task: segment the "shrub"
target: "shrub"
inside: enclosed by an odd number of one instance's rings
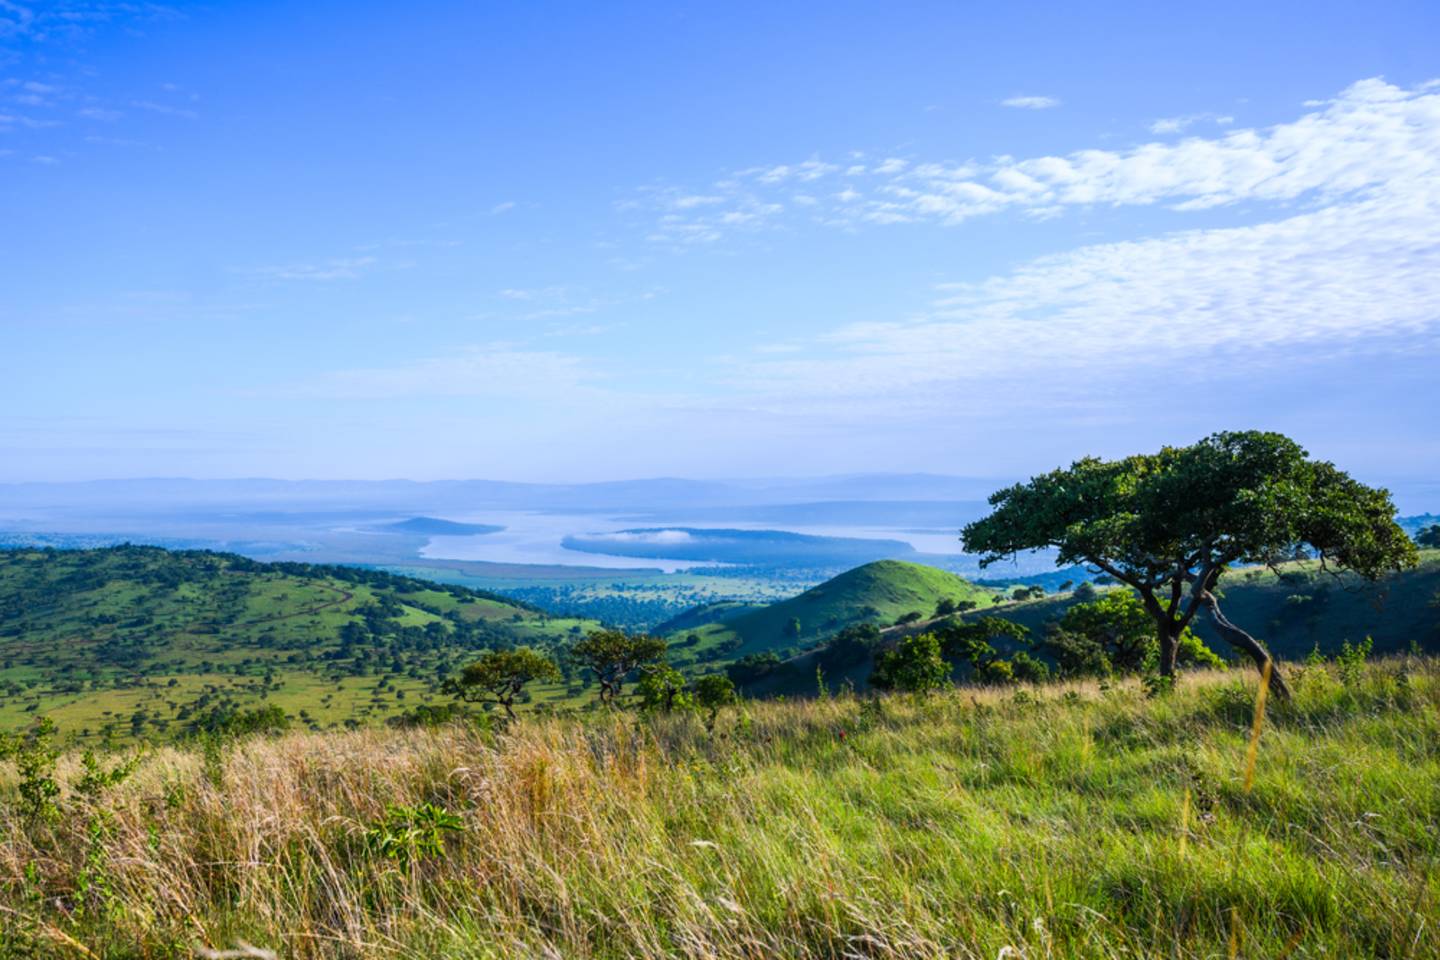
[[[904,638],[893,648],[880,654],[870,678],[871,685],[879,689],[891,689],[906,692],[923,693],[943,687],[948,679],[951,668],[941,655],[939,639],[932,633],[923,633]]]

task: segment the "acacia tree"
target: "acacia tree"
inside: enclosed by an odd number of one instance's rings
[[[665,654],[668,645],[663,639],[646,635],[631,635],[619,630],[608,629],[592,631],[571,649],[570,656],[576,662],[592,670],[600,685],[600,700],[602,704],[612,703],[623,692],[623,685],[630,675],[643,666],[660,660]]]
[[[1221,610],[1217,585],[1232,563],[1276,564],[1293,556],[1296,547],[1307,545],[1324,567],[1344,567],[1369,580],[1416,563],[1416,548],[1394,521],[1394,507],[1388,491],[1365,486],[1328,462],[1312,460],[1300,445],[1276,432],[1219,432],[1196,444],[1112,461],[1090,458],[992,494],[993,514],[966,526],[961,536],[967,550],[982,554],[982,566],[1030,549],[1057,548],[1057,565],[1084,563],[1135,590],[1156,627],[1161,675],[1174,677],[1180,636],[1202,608],[1207,610],[1221,636],[1263,668],[1271,656],[1258,640],[1229,621]],[[1272,686],[1283,696],[1289,693],[1278,671],[1272,669]]]
[[[527,647],[488,652],[479,660],[464,667],[459,678],[448,679],[442,687],[442,691],[467,702],[476,703],[493,703],[502,706],[509,718],[514,719],[513,704],[528,683],[534,681],[559,680],[561,676],[558,666],[547,656]]]

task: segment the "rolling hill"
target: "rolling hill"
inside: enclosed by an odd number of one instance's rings
[[[275,704],[313,726],[350,725],[388,717],[436,697],[439,677],[481,649],[521,643],[553,648],[595,623],[549,617],[537,608],[496,594],[357,568],[258,562],[237,555],[128,546],[89,550],[0,550],[0,728],[11,728],[33,713],[52,716],[66,733],[174,735],[215,709],[232,710]],[[552,697],[564,694],[562,687],[540,693]]]
[[[940,600],[947,598],[987,606],[996,602],[997,594],[946,571],[898,560],[880,560],[857,567],[794,597],[696,629],[701,641],[696,645],[703,659],[706,651],[722,651],[733,658],[765,651],[787,652],[810,646],[853,624],[871,622],[888,625],[909,612],[929,616]]]

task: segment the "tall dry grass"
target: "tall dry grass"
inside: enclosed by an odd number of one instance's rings
[[[285,957],[1208,957],[1440,957],[1436,822],[1440,822],[1440,665],[1416,659],[1373,666],[1347,686],[1323,668],[1309,667],[1293,704],[1270,703],[1250,785],[1244,774],[1256,686],[1254,677],[1205,673],[1154,701],[1133,685],[952,692],[922,700],[891,696],[873,707],[853,698],[747,705],[724,716],[713,736],[694,717],[525,720],[495,737],[470,729],[302,734],[240,742],[208,762],[199,750],[157,749],[96,807],[68,797],[57,822],[23,823],[8,802],[0,833],[0,951],[16,956],[167,957],[250,944]],[[365,840],[393,807],[427,803],[460,815],[463,828],[443,834],[443,855],[390,859]],[[78,775],[75,758],[65,759],[62,780]]]

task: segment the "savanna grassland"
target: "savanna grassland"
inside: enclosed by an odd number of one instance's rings
[[[56,797],[34,784],[48,776],[43,755],[24,780],[8,765],[0,830],[0,952],[12,956],[168,957],[248,945],[286,957],[1431,957],[1440,954],[1440,661],[1404,656],[1366,665],[1354,658],[1288,668],[1294,700],[1268,703],[1256,741],[1254,672],[1188,673],[1174,691],[1150,698],[1138,682],[1092,683],[791,702],[748,702],[724,709],[709,732],[701,715],[611,713],[583,719],[525,717],[508,728],[305,732],[148,751],[108,778],[129,753],[85,764],[73,753],[59,759]]]
[[[183,735],[238,711],[276,707],[316,730],[382,721],[436,700],[441,677],[482,650],[521,644],[554,649],[597,624],[593,621],[551,616],[535,607],[492,593],[358,568],[291,563],[265,564],[232,554],[122,546],[90,550],[0,550],[0,730],[14,729],[35,716],[48,716],[67,734],[86,740],[152,740]],[[569,681],[534,691],[540,699],[563,699],[571,694]]]

